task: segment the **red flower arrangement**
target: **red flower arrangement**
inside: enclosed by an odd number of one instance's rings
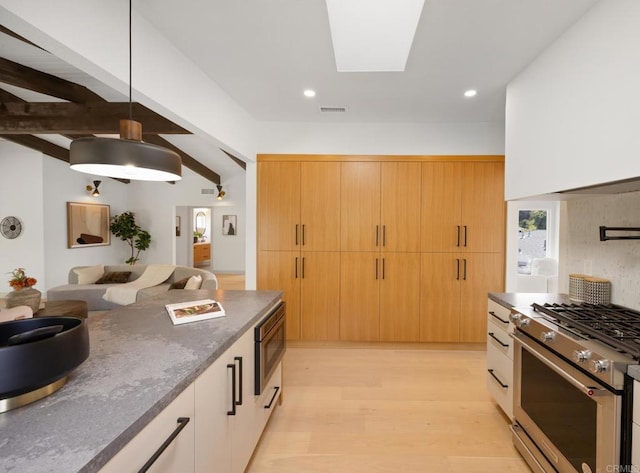
[[[12,277],[9,281],[9,286],[16,290],[20,290],[24,288],[28,288],[35,285],[38,282],[35,278],[27,276],[24,268],[18,268],[12,271]]]

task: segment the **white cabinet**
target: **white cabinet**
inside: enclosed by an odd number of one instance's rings
[[[174,439],[148,470],[151,473],[168,473],[179,472],[183,473],[194,472],[194,457],[193,453],[194,433],[194,386],[190,385],[124,447],[101,469],[99,473],[128,473],[138,472],[168,438],[179,429],[182,424],[187,422]]]
[[[486,379],[488,391],[500,407],[511,420],[513,416],[513,341],[510,335],[514,329],[513,325],[509,320],[510,310],[489,299],[488,303],[487,340],[487,372]]]
[[[632,438],[632,452],[631,456],[633,468],[631,471],[639,471],[640,465],[640,382],[634,380],[633,409]]]

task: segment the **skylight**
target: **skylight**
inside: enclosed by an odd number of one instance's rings
[[[341,72],[404,71],[423,6],[425,0],[326,0],[337,70]]]

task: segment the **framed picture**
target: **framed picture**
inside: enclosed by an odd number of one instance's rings
[[[175,236],[177,237],[181,236],[181,218],[180,216],[176,216],[175,232]]]
[[[237,215],[222,215],[222,235],[237,235]]]
[[[97,246],[105,246],[110,245],[110,205],[71,202],[67,202],[67,216],[68,248],[79,248]]]

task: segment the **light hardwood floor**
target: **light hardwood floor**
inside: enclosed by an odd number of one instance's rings
[[[215,273],[218,281],[218,288],[225,290],[245,290],[245,274],[216,273]]]
[[[485,386],[485,351],[424,349],[424,345],[410,349],[393,345],[314,345],[297,343],[289,346],[284,362],[284,383],[283,402],[274,412],[248,469],[247,473],[339,473],[490,472],[531,472],[512,445],[507,421],[487,394]]]

